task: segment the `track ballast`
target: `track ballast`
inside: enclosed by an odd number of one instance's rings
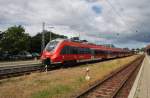
[[[76,96],[76,98],[127,98],[129,92],[129,88],[128,91],[123,92],[122,89],[125,89],[123,88],[127,86],[123,86],[128,84],[125,83],[128,83],[128,80],[133,81],[133,79],[130,79],[132,77],[133,78],[133,74],[135,78],[136,75],[135,74],[136,70],[138,70],[143,60],[144,56],[142,56],[138,58],[131,63],[119,69],[105,77],[104,79],[99,81],[94,85],[89,88],[83,92]],[[129,83],[130,85],[130,82]],[[119,97],[120,96],[122,97]]]

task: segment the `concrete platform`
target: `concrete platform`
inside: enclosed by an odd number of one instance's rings
[[[140,70],[137,76],[133,86],[129,95],[128,98],[150,98],[150,56],[146,55],[143,62]]]

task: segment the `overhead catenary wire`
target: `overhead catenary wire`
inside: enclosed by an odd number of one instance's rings
[[[144,27],[143,24],[141,23],[136,26],[133,27],[133,26],[131,27],[130,25],[128,25],[120,13],[116,9],[113,5],[109,0],[105,0],[111,7],[114,11],[120,18],[125,24],[127,27],[129,27],[130,30],[131,30],[131,31],[136,33],[139,32],[139,29],[136,28],[140,28],[140,30],[142,29],[144,31]],[[136,17],[133,18],[137,21],[139,21]],[[146,37],[145,35],[141,35],[142,37]],[[135,29],[135,31],[132,28],[134,28]],[[130,26],[130,27],[129,26]]]
[[[109,4],[112,9],[116,14],[117,15],[119,16],[121,20],[122,20],[127,27],[129,27],[129,31],[130,29],[132,32],[136,32],[137,30],[134,31],[131,29],[133,27],[130,27],[129,26],[126,22],[122,16],[116,9],[112,3],[108,0],[104,0],[108,3],[106,4]]]

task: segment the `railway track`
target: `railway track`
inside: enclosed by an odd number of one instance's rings
[[[130,90],[132,86],[132,85],[137,73],[138,73],[138,69],[139,69],[143,60],[144,56],[142,56],[138,58],[131,63],[119,69],[114,72],[113,72],[107,76],[102,80],[99,81],[93,85],[83,92],[81,92],[78,96],[77,94],[76,98],[127,98]]]
[[[0,79],[9,78],[10,77],[17,76],[21,75],[28,74],[35,71],[42,71],[43,67],[42,68],[41,64],[27,64],[29,65],[16,66],[12,66],[0,67]]]
[[[45,67],[43,66],[41,65],[43,64],[38,63],[40,64],[27,64],[19,66],[20,65],[13,66],[15,65],[11,66],[4,66],[6,67],[1,66],[0,69],[0,79],[3,79],[12,77],[19,76],[32,73],[33,72],[38,72],[36,71],[41,72],[45,71]],[[54,66],[56,67],[52,66],[54,67],[47,67],[47,69],[48,71],[58,69],[61,67],[59,66]],[[64,68],[66,67],[65,65]],[[110,60],[112,60],[111,58]],[[106,61],[105,59],[104,61]]]
[[[36,71],[42,72],[45,71],[45,67],[43,66],[41,65],[43,64],[37,63],[34,64],[30,63],[29,64],[27,63],[23,64],[19,62],[17,62],[11,63],[13,62],[9,63],[11,62],[7,63],[1,63],[0,66],[1,64],[0,69],[0,79],[3,79],[16,76],[20,76],[25,74],[29,74]],[[66,68],[67,67],[72,67],[68,65],[66,66],[55,66],[49,67],[48,65],[47,69],[48,71],[58,69],[62,67]],[[84,63],[79,63],[75,65],[78,65],[85,64],[86,62]],[[92,62],[88,62],[91,63],[95,63],[100,61],[94,61]],[[107,59],[109,60],[113,60],[114,58],[112,59]],[[103,60],[102,62],[105,61],[107,60]],[[25,62],[27,61],[23,61],[21,62]],[[13,65],[16,64],[18,65]],[[9,66],[7,65],[9,64]]]

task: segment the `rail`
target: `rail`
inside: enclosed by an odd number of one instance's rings
[[[128,64],[123,67],[122,67],[108,75],[102,80],[98,81],[93,85],[91,86],[87,89],[76,96],[74,97],[77,98],[115,98],[115,97],[119,92],[122,88],[123,86],[126,82],[132,75],[141,64],[144,58],[144,56],[142,56],[138,58],[129,64]]]

